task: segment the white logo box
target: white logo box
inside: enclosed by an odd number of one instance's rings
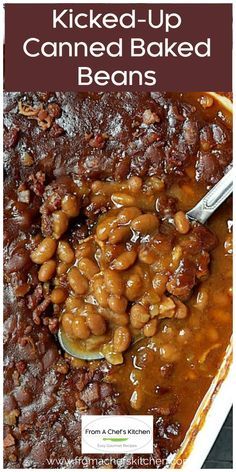
[[[149,415],[111,415],[103,416],[93,415],[90,416],[82,415],[82,455],[87,453],[94,454],[101,453],[105,454],[122,453],[126,454],[129,453],[153,453],[153,416]]]

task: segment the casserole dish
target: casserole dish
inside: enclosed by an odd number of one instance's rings
[[[82,459],[86,459],[89,468],[91,458],[81,456],[80,420],[82,415],[133,414],[148,414],[154,416],[154,451],[148,458],[148,468],[169,466],[176,467],[188,457],[195,437],[204,422],[207,411],[213,407],[230,362],[230,349],[220,369],[231,334],[230,316],[231,288],[231,201],[226,202],[206,226],[188,222],[184,214],[221,178],[231,161],[231,112],[221,104],[230,103],[227,98],[207,93],[132,93],[83,94],[57,92],[25,93],[5,93],[5,241],[6,333],[5,356],[5,442],[6,468],[40,468],[83,467]],[[98,349],[106,359],[92,362],[70,357],[61,351],[57,338],[59,325],[63,329],[73,345],[91,351]],[[111,464],[119,468],[132,467],[124,456],[123,464]]]
[[[201,468],[213,445],[233,404],[233,388],[234,378],[232,358],[233,352],[233,342],[232,338],[228,347],[221,365],[217,374],[213,380],[211,385],[196,413],[180,449],[170,466],[174,468],[179,468],[178,461],[181,465],[183,461],[183,470],[196,470]],[[232,116],[233,111],[233,107],[230,93],[227,97],[224,94],[208,93],[218,101],[220,111],[226,109]]]

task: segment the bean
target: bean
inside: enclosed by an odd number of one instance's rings
[[[102,258],[102,262],[103,260],[106,266],[108,264],[113,261],[112,260],[116,258],[123,252],[124,248],[122,244],[110,245],[112,244],[106,244],[103,250]]]
[[[113,295],[111,294],[108,299],[108,304],[110,309],[115,312],[118,313],[124,313],[126,310],[128,302],[126,298],[123,296],[118,297],[120,296]]]
[[[117,313],[113,312],[110,317],[111,322],[118,326],[125,326],[129,324],[129,317],[127,313]]]
[[[186,305],[179,300],[177,298],[175,301],[176,306],[175,317],[175,318],[179,319],[183,319],[187,317],[188,313],[188,309]]]
[[[95,274],[99,272],[99,269],[97,264],[92,260],[88,258],[81,258],[78,265],[79,268],[81,273],[88,279],[90,280],[93,278]]]
[[[139,329],[143,328],[144,325],[149,321],[150,317],[150,316],[147,310],[143,305],[139,304],[136,304],[132,306],[130,314],[130,320],[131,324],[134,328]]]
[[[71,268],[68,274],[68,280],[71,287],[75,293],[80,295],[86,293],[88,289],[88,282],[86,278],[84,277],[83,276],[78,269],[79,268],[74,267],[72,268]]]
[[[66,300],[65,304],[68,311],[74,311],[72,310],[82,309],[84,305],[83,300],[81,298],[72,296],[69,296]]]
[[[125,224],[126,224],[130,223],[133,219],[141,214],[141,212],[138,208],[134,207],[126,207],[128,208],[123,208],[119,213],[117,219],[118,223]]]
[[[163,273],[161,272],[166,272],[170,269],[169,268],[171,261],[171,255],[170,253],[163,255],[161,254],[161,250],[158,254],[158,258],[156,260],[152,265],[152,267],[151,267],[154,272]]]
[[[96,194],[101,194],[110,195],[115,191],[120,189],[121,185],[120,183],[116,182],[110,182],[98,181],[94,181],[91,185],[92,192]]]
[[[66,273],[70,266],[71,265],[64,263],[66,262],[60,262],[57,266],[56,271],[58,276],[60,276]]]
[[[205,96],[200,97],[199,101],[201,105],[204,109],[209,108],[213,105],[214,102],[213,97],[212,97],[208,95],[203,95]]]
[[[232,234],[229,234],[226,238],[224,244],[224,249],[227,254],[232,254],[233,252],[233,241]]]
[[[74,337],[77,338],[85,340],[86,339],[90,336],[90,330],[86,323],[85,317],[81,316],[78,316],[75,318],[74,319],[72,327]]]
[[[91,187],[92,192],[95,193],[101,193],[99,192],[103,193],[104,185],[105,183],[102,182],[98,180],[99,181],[96,181],[92,182]]]
[[[180,260],[182,256],[182,249],[180,245],[176,245],[173,249],[171,253],[172,261],[172,268],[175,269],[178,267]]]
[[[166,289],[166,284],[168,280],[168,278],[166,275],[162,274],[155,274],[154,279],[153,277],[152,285],[154,289],[159,295],[163,295]]]
[[[128,186],[130,191],[134,193],[135,193],[139,192],[142,188],[142,180],[141,178],[136,176],[132,176],[132,177],[128,179]]]
[[[65,241],[59,241],[58,246],[58,256],[60,260],[68,264],[71,264],[74,260],[74,252],[71,247],[69,243]]]
[[[165,186],[165,185],[164,181],[156,177],[152,176],[153,177],[148,178],[145,183],[148,187],[150,187],[156,192],[160,192],[164,190]]]
[[[208,304],[208,292],[205,287],[204,289],[203,287],[198,291],[197,298],[195,306],[196,308],[202,311],[206,309]]]
[[[199,316],[199,312],[196,310],[192,310],[190,319],[189,320],[189,326],[192,328],[190,329],[199,330],[201,326],[201,318]]]
[[[178,332],[176,324],[175,326],[171,320],[165,320],[165,323],[162,324],[161,330],[161,334],[162,338],[168,339],[169,341],[174,343],[175,340]]]
[[[109,294],[105,287],[103,281],[104,283],[103,278],[97,277],[96,277],[93,284],[94,294],[97,301],[101,307],[106,308],[108,307],[108,298]]]
[[[179,330],[177,339],[178,343],[183,344],[181,345],[189,344],[193,335],[192,331],[188,328],[183,328]]]
[[[93,335],[87,339],[86,342],[86,348],[88,351],[101,350],[104,344],[107,340],[107,339],[106,335]],[[96,363],[96,361],[94,361],[93,365],[97,364]]]
[[[94,250],[93,241],[90,240],[79,244],[76,249],[76,258],[79,259],[83,257],[89,257],[91,258],[94,254]]]
[[[161,319],[166,317],[170,318],[174,316],[176,306],[174,301],[169,297],[163,296],[162,299],[161,303],[159,307],[160,313],[159,318]]]
[[[151,248],[142,247],[139,252],[139,259],[140,261],[149,265],[153,264],[157,258],[157,256]]]
[[[80,209],[80,203],[78,197],[75,195],[65,195],[62,200],[61,206],[64,213],[66,213],[67,216],[71,218],[76,217],[79,215]]]
[[[135,273],[130,275],[128,281],[127,279],[125,295],[129,301],[134,301],[142,295],[143,291],[143,281],[142,277],[138,274]]]
[[[104,271],[104,280],[106,288],[108,292],[118,296],[122,295],[124,291],[124,282],[120,274],[113,270],[108,269]]]
[[[160,347],[160,354],[161,358],[167,362],[175,362],[179,359],[180,355],[179,349],[174,345],[172,344],[165,344]]]
[[[130,404],[132,408],[138,411],[139,410],[140,410],[143,404],[143,394],[141,388],[139,388],[137,387],[133,392],[130,399]]]
[[[142,120],[144,124],[149,125],[160,122],[160,118],[157,113],[154,112],[150,109],[146,109],[143,113]]]
[[[151,306],[150,304],[149,310],[151,318],[153,318],[159,315],[159,305],[157,304],[152,304]]]
[[[155,291],[150,288],[148,292],[146,292],[142,298],[142,303],[144,304],[153,305],[151,304],[156,304],[160,302],[160,298],[161,298]]]
[[[51,279],[54,274],[56,270],[56,261],[52,259],[49,259],[49,260],[43,263],[40,268],[38,273],[38,277],[39,281],[44,282],[46,282]]]
[[[97,225],[96,232],[97,238],[102,241],[103,241],[107,240],[110,234],[111,229],[116,226],[116,219],[113,217],[106,217],[108,218],[104,218],[102,222]]]
[[[57,211],[52,214],[53,224],[52,223],[53,229],[53,236],[56,238],[54,239],[59,239],[63,233],[65,233],[68,227],[69,220],[68,217],[63,211],[59,210],[60,211]]]
[[[74,316],[70,313],[64,313],[62,317],[62,326],[65,333],[69,336],[73,336],[73,324]]]
[[[141,209],[141,210],[146,212],[150,212],[154,211],[155,207],[156,200],[154,194],[140,193],[136,197],[136,206]]]
[[[175,226],[178,232],[182,234],[186,234],[189,232],[190,228],[190,223],[186,215],[183,211],[178,211],[174,216],[174,220]]]
[[[143,329],[143,332],[144,336],[149,337],[147,338],[154,336],[156,334],[157,330],[157,320],[158,319],[154,318],[147,323],[146,323]]]
[[[157,216],[153,214],[149,213],[145,214],[143,214],[139,216],[132,220],[131,227],[134,231],[140,232],[142,234],[151,234],[154,230],[158,228],[159,224],[159,220]]]
[[[112,261],[111,267],[116,270],[119,271],[127,270],[127,269],[133,265],[136,259],[137,255],[136,251],[134,250],[130,250],[132,251],[125,251]]]
[[[58,287],[56,288],[54,288],[50,296],[52,303],[57,304],[65,303],[64,302],[67,297],[67,293],[65,289]]]
[[[117,244],[117,243],[126,241],[129,238],[130,234],[130,228],[126,226],[121,227],[113,228],[110,233],[109,240],[110,243],[113,244]]]
[[[112,202],[117,206],[120,207],[124,206],[125,207],[135,206],[135,197],[125,193],[113,193],[111,197]]]
[[[127,350],[131,342],[131,334],[129,330],[126,326],[120,326],[115,329],[113,338],[114,350],[115,352],[120,353],[121,353]]]
[[[51,259],[55,252],[57,247],[57,244],[55,240],[49,237],[48,237],[44,239],[43,239],[36,248],[30,255],[31,259],[34,263],[41,264],[42,264],[48,260]]]
[[[100,210],[103,206],[104,208],[108,207],[109,201],[105,195],[93,195],[95,196],[91,196],[91,206],[95,212],[95,210]]]
[[[112,343],[108,343],[104,345],[102,350],[105,358],[110,364],[114,365],[118,365],[123,363],[123,357],[121,353],[118,353],[114,352],[114,348]]]
[[[100,314],[92,313],[94,314],[89,314],[86,319],[87,320],[87,324],[93,334],[97,336],[103,335],[106,331],[106,324],[104,319]]]

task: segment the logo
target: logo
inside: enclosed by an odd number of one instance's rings
[[[134,416],[122,415],[110,415],[106,416],[82,416],[82,454],[91,453],[103,453],[107,454],[120,453],[153,453],[153,416],[147,415]]]

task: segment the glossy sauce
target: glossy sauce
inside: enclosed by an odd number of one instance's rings
[[[232,215],[231,198],[211,217],[207,225],[218,237],[219,243],[217,247],[211,254],[211,262],[210,277],[196,288],[187,304],[190,310],[190,315],[185,320],[163,320],[159,329],[159,333],[147,343],[142,341],[133,347],[125,356],[125,366],[119,367],[113,367],[111,377],[121,395],[121,398],[130,414],[152,414],[156,416],[170,412],[172,421],[181,425],[181,432],[178,440],[179,444],[184,437],[202,400],[219,368],[231,338],[232,326],[232,250],[226,251],[227,241],[232,240]],[[174,184],[169,188],[169,194],[178,198],[180,208],[187,211],[193,207],[207,191],[207,187],[194,180],[195,168],[190,165],[186,172],[189,178],[188,185]],[[200,93],[183,93],[182,98],[196,106],[201,95]],[[205,112],[211,120],[219,113],[217,101]],[[198,300],[202,292],[207,293],[208,298],[203,309],[198,309]],[[225,121],[230,128],[232,124],[232,116],[226,109],[224,113]],[[167,351],[165,361],[160,354],[160,348],[163,353],[163,344]],[[167,373],[163,378],[162,372],[167,363]]]
[[[196,289],[187,304],[190,310],[190,315],[185,320],[163,320],[156,336],[146,343],[141,342],[130,350],[125,357],[125,366],[119,367],[113,367],[111,377],[121,395],[121,398],[130,414],[143,414],[152,413],[157,416],[161,414],[161,408],[170,408],[173,413],[171,417],[173,421],[181,424],[181,436],[183,440],[197,409],[217,372],[229,343],[232,331],[232,298],[229,291],[232,286],[232,256],[225,251],[225,242],[228,237],[231,218],[231,206],[229,201],[212,217],[208,224],[209,228],[213,230],[219,239],[218,247],[211,253],[211,264],[210,277]],[[203,310],[198,309],[197,299],[199,291],[208,293],[208,300]],[[160,354],[160,348],[164,345],[168,351],[165,360]],[[165,378],[161,373],[163,368],[168,363],[169,372]],[[182,202],[182,207],[187,209],[191,208],[186,200]],[[198,202],[201,192],[190,201]]]

